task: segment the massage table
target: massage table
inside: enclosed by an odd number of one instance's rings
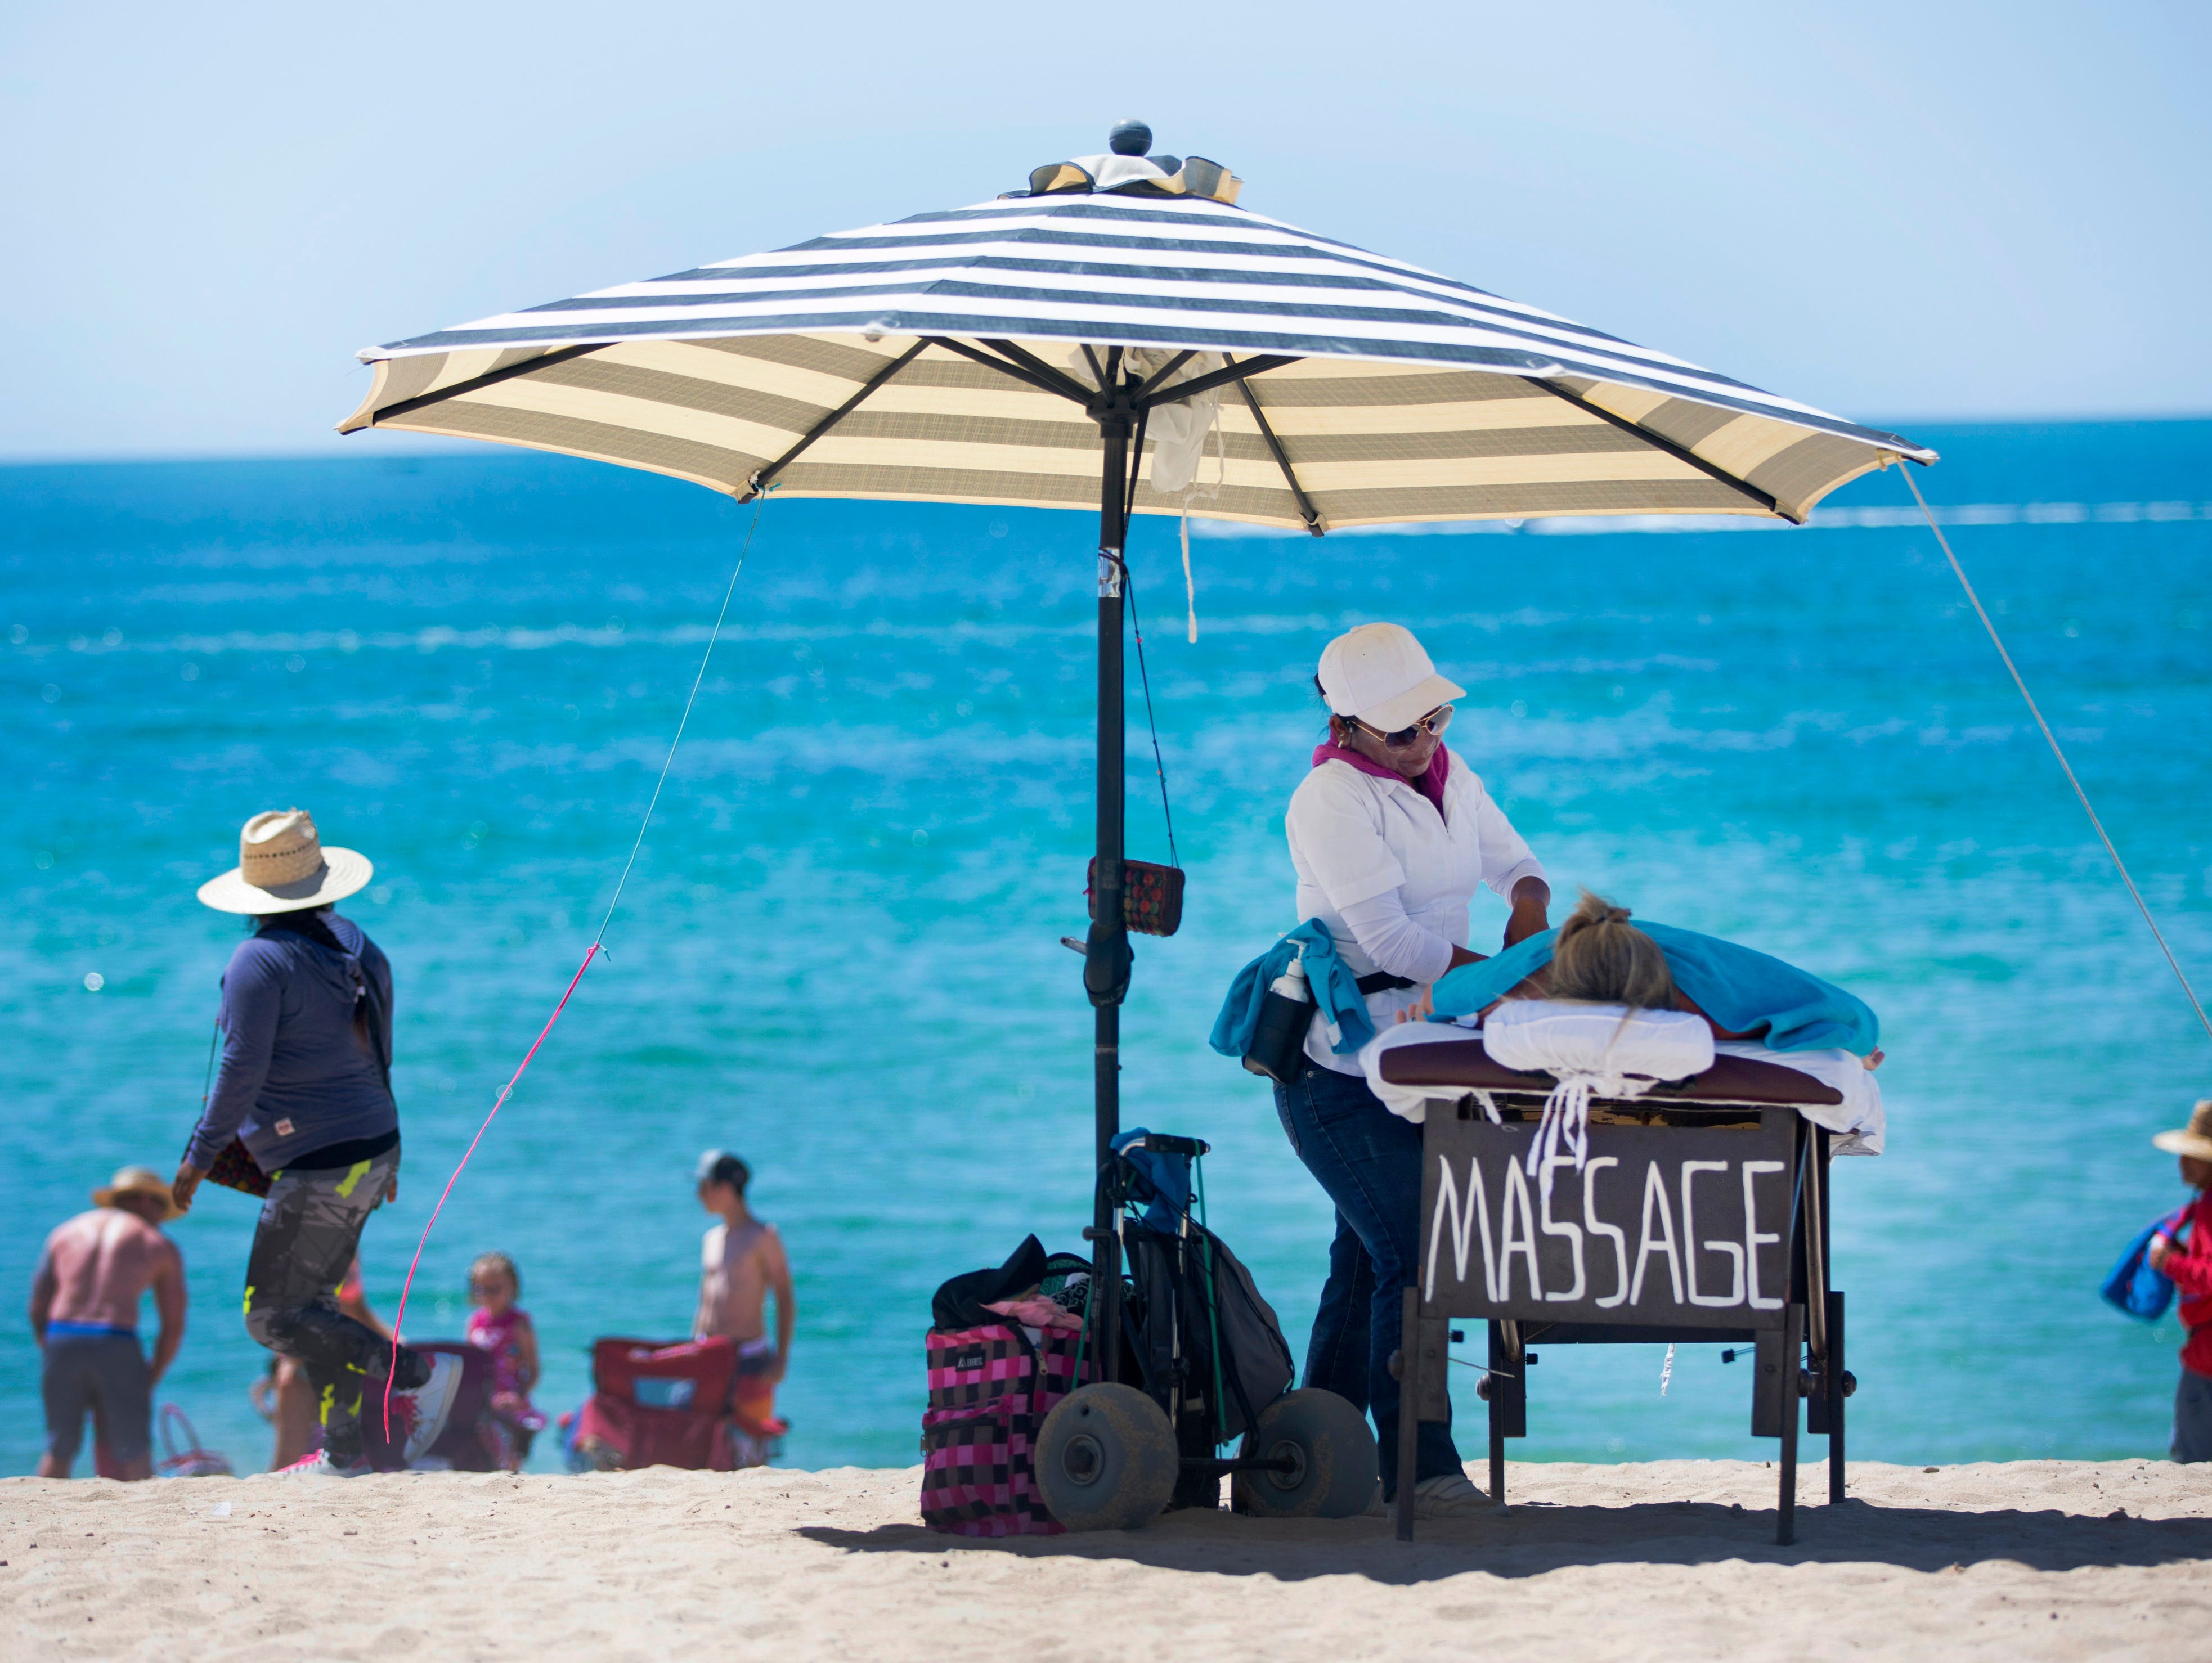
[[[1487,1322],[1487,1364],[1479,1391],[1488,1408],[1491,1495],[1505,1501],[1505,1440],[1526,1435],[1528,1368],[1540,1359],[1534,1344],[1713,1344],[1748,1348],[1753,1356],[1751,1434],[1780,1440],[1778,1543],[1793,1541],[1801,1399],[1806,1430],[1827,1436],[1831,1503],[1844,1499],[1844,1403],[1856,1384],[1844,1367],[1844,1296],[1829,1284],[1829,1173],[1832,1133],[1806,1120],[1799,1110],[1842,1103],[1840,1093],[1810,1075],[1779,1065],[1722,1054],[1707,1071],[1635,1097],[1590,1099],[1586,1162],[1579,1172],[1564,1151],[1546,1161],[1552,1192],[1525,1165],[1554,1077],[1504,1068],[1474,1038],[1394,1049],[1379,1064],[1385,1080],[1425,1094],[1419,1282],[1404,1291],[1403,1341],[1392,1365],[1404,1395],[1397,1456],[1396,1536],[1412,1541],[1417,1424],[1449,1419],[1449,1344],[1462,1338],[1455,1319]]]

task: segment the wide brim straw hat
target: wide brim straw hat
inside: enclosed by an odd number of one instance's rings
[[[297,809],[258,814],[246,822],[240,835],[240,865],[199,886],[198,900],[216,910],[235,914],[269,915],[323,907],[350,895],[369,884],[374,869],[369,859],[354,850],[322,844],[311,815]]]
[[[163,1223],[180,1216],[184,1210],[176,1205],[171,1185],[150,1168],[141,1166],[127,1166],[117,1170],[110,1185],[94,1189],[90,1194],[95,1206],[112,1206],[119,1198],[135,1193],[159,1199],[164,1205]]]
[[[1410,631],[1392,622],[1362,624],[1328,643],[1321,658],[1317,677],[1329,707],[1336,716],[1352,718],[1381,732],[1393,732],[1407,727],[1442,705],[1465,695],[1464,689],[1437,673],[1427,652]]]
[[[2155,1135],[2153,1141],[2157,1148],[2170,1153],[2212,1162],[2212,1099],[2199,1100],[2195,1105],[2187,1127],[2163,1132]]]

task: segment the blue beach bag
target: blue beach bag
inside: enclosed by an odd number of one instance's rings
[[[2175,1290],[2173,1282],[2149,1264],[2147,1249],[2154,1235],[2162,1235],[2173,1241],[2194,1205],[2193,1200],[2141,1230],[2104,1280],[2100,1290],[2100,1296],[2115,1308],[2130,1316],[2152,1323],[2162,1317],[2171,1304]]]

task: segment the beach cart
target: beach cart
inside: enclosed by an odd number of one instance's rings
[[[1419,1284],[1404,1290],[1404,1340],[1396,1362],[1410,1405],[1401,1422],[1396,1534],[1411,1541],[1417,1423],[1448,1419],[1449,1347],[1464,1338],[1455,1320],[1484,1321],[1489,1332],[1480,1391],[1488,1410],[1491,1494],[1504,1501],[1504,1441],[1526,1435],[1529,1374],[1543,1346],[1599,1344],[1714,1344],[1750,1355],[1752,1435],[1779,1439],[1778,1542],[1793,1541],[1799,1427],[1828,1436],[1830,1502],[1844,1498],[1844,1405],[1856,1384],[1844,1367],[1844,1297],[1831,1285],[1829,1234],[1831,1134],[1801,1111],[1842,1103],[1841,1094],[1808,1073],[1753,1059],[1721,1055],[1707,1071],[1632,1099],[1592,1098],[1584,1161],[1560,1152],[1529,1160],[1553,1076],[1504,1068],[1473,1037],[1389,1051],[1379,1065],[1388,1083],[1426,1090]]]

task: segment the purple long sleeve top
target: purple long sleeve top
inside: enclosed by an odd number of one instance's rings
[[[220,1024],[224,1036],[219,1071],[185,1155],[191,1166],[205,1168],[236,1134],[264,1172],[274,1172],[325,1146],[382,1136],[398,1129],[398,1111],[374,1050],[356,1030],[356,985],[348,956],[276,924],[238,945],[223,977]],[[371,1023],[380,1010],[383,1054],[391,1055],[392,970],[385,956],[352,921],[328,913],[322,920],[349,952],[377,996],[363,1014]]]

